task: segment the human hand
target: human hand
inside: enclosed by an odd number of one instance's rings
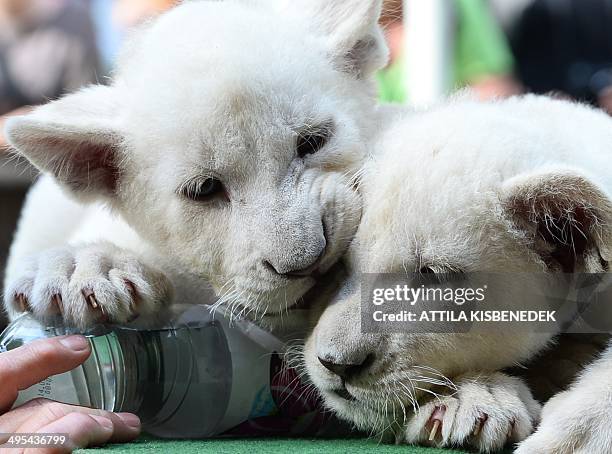
[[[89,342],[82,336],[64,336],[36,341],[6,353],[0,353],[0,434],[0,446],[6,442],[12,434],[65,434],[68,439],[65,445],[35,450],[40,454],[59,454],[72,452],[76,448],[101,445],[110,442],[126,442],[137,438],[140,432],[140,422],[137,416],[125,413],[117,413],[63,404],[44,399],[36,399],[10,411],[19,391],[26,389],[50,376],[70,371],[84,362],[90,355]],[[8,453],[28,453],[29,449],[6,449]],[[0,449],[0,453],[4,453],[5,449]]]

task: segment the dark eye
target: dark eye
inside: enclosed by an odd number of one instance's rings
[[[331,134],[331,124],[326,124],[312,130],[302,132],[298,135],[296,147],[298,156],[302,158],[308,155],[314,154],[321,150],[329,141]]]
[[[419,275],[430,284],[437,284],[458,282],[466,279],[465,273],[459,269],[452,267],[435,269],[435,267],[425,266],[419,269]]]
[[[225,188],[222,182],[215,178],[207,178],[205,179],[188,183],[181,192],[186,197],[195,201],[208,201],[217,197],[226,196]]]
[[[415,277],[417,282],[423,285],[436,285],[440,284],[439,277],[437,273],[433,268],[428,266],[425,266],[420,268],[417,276]]]
[[[436,272],[433,268],[426,266],[421,268],[420,267],[419,273],[422,274],[435,274]]]

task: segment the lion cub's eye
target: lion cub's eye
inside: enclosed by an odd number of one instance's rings
[[[464,272],[457,268],[451,267],[437,267],[425,266],[420,268],[418,274],[421,280],[434,285],[446,283],[449,284],[462,281],[466,279],[466,276]]]
[[[428,266],[427,266],[420,268],[419,273],[422,274],[435,274],[436,272],[434,269]]]
[[[440,284],[440,282],[437,271],[433,267],[425,266],[420,268],[417,275],[415,276],[416,282],[422,285],[436,285]]]
[[[331,121],[327,123],[319,126],[302,132],[298,135],[296,147],[297,153],[300,158],[316,153],[326,146],[332,134],[332,126]]]
[[[222,182],[215,178],[207,178],[199,181],[193,181],[184,186],[181,192],[185,197],[195,201],[208,201],[218,197],[225,197],[227,196],[225,188]]]

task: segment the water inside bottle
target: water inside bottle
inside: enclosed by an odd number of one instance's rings
[[[16,406],[34,398],[41,397],[71,404],[116,411],[132,412],[139,415],[147,432],[164,437],[180,436],[187,438],[200,438],[214,435],[229,403],[232,381],[232,366],[228,343],[220,322],[200,310],[195,321],[185,321],[175,328],[152,330],[139,330],[117,327],[109,328],[98,327],[86,334],[91,346],[92,354],[84,364],[73,371],[51,377],[20,393]],[[75,331],[61,327],[44,327],[26,313],[13,323],[0,337],[0,352],[14,349],[32,340],[73,333]]]

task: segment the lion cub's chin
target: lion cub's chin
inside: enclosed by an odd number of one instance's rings
[[[288,335],[306,337],[312,330],[327,305],[331,301],[338,290],[347,277],[347,271],[344,263],[340,261],[334,265],[322,275],[317,276],[312,286],[291,303],[285,302],[285,306],[278,310],[266,310],[260,317],[245,309],[248,318],[255,321],[261,326],[274,332],[277,336],[282,337]]]

